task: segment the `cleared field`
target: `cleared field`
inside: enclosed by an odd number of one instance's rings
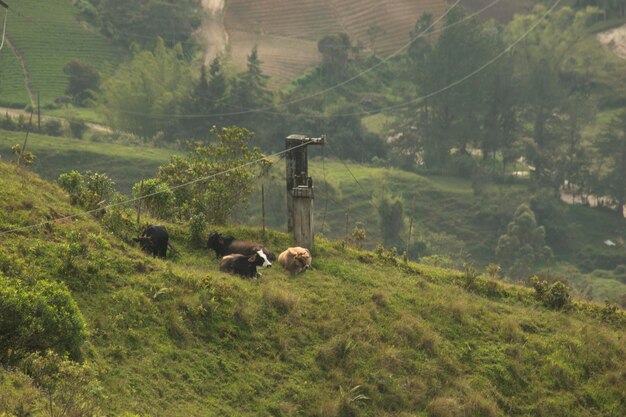
[[[77,19],[77,11],[68,0],[49,0],[44,2],[29,0],[12,2],[7,25],[7,33],[25,61],[29,71],[33,90],[40,93],[42,105],[53,104],[56,97],[63,96],[67,83],[67,78],[62,69],[70,61],[76,59],[91,63],[104,73],[111,71],[118,63],[122,55],[122,51],[113,46],[102,36],[86,27]],[[24,93],[23,73],[19,65],[7,64],[6,72],[2,73],[3,86],[5,77],[9,86],[2,87],[4,92],[0,97],[3,104],[28,104],[28,98]],[[1,55],[11,55],[15,56],[10,49],[4,48]]]
[[[244,68],[247,56],[254,45],[258,45],[259,55],[264,64],[263,68],[266,73],[274,78],[274,84],[280,85],[292,80],[306,70],[320,62],[316,43],[325,35],[346,31],[354,43],[360,42],[366,47],[383,55],[396,51],[409,41],[409,34],[418,18],[424,11],[430,11],[437,17],[446,10],[445,0],[390,0],[382,2],[378,0],[261,0],[253,2],[242,0],[232,0],[227,3],[224,20],[232,48],[234,63]],[[377,27],[378,36],[372,37],[367,32]]]
[[[29,101],[27,90],[25,84],[21,65],[16,56],[6,43],[0,55],[0,105],[12,107],[18,107],[22,106]]]
[[[30,134],[27,149],[35,155],[35,159],[32,169],[47,180],[56,180],[61,173],[74,169],[81,172],[89,170],[106,173],[115,181],[118,190],[128,193],[137,181],[154,176],[158,168],[169,160],[170,156],[177,152],[165,149],[131,146],[109,143],[98,143],[85,140],[72,139],[63,137],[53,137],[36,134]],[[6,162],[12,159],[11,148],[15,143],[23,144],[25,132],[12,132],[0,130],[0,160]]]

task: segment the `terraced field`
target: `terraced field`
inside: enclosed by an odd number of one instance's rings
[[[30,73],[32,89],[40,94],[42,105],[53,103],[55,98],[63,95],[68,80],[62,69],[68,62],[76,58],[90,63],[106,74],[118,63],[122,52],[110,44],[103,36],[90,30],[77,19],[77,11],[68,0],[48,0],[44,2],[31,0],[24,0],[10,3],[13,12],[8,15],[7,34],[25,61]],[[0,69],[2,76],[2,86],[0,92],[0,104],[13,105],[28,105],[29,101],[25,91],[22,69],[16,61],[16,55],[8,48],[4,48],[0,56]]]
[[[0,54],[0,104],[4,106],[15,107],[20,107],[25,103],[29,102],[28,94],[26,88],[22,68],[16,56],[12,51],[7,42]]]
[[[289,81],[319,62],[319,54],[317,48],[317,41],[327,34],[346,32],[354,42],[360,41],[368,48],[384,55],[397,50],[408,42],[410,32],[420,14],[428,10],[437,16],[445,11],[446,4],[444,0],[289,0],[258,0],[254,2],[243,0],[232,0],[227,3],[224,20],[232,48],[234,62],[243,67],[246,61],[246,56],[254,45],[258,45],[259,55],[264,64],[264,71],[279,84]],[[378,34],[374,39],[368,35],[368,30],[379,27]]]

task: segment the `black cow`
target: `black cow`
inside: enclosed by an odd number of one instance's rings
[[[166,258],[166,254],[169,243],[169,235],[165,227],[161,225],[149,225],[140,237],[132,239],[135,241],[140,243],[140,247],[145,251],[152,254],[154,258],[156,256],[164,259]]]
[[[267,267],[271,267],[272,265],[268,260],[262,250],[259,250],[250,256],[239,254],[235,254],[224,256],[220,264],[220,271],[239,275],[245,277],[253,278],[258,276],[257,266]]]
[[[207,243],[207,247],[214,250],[217,258],[227,255],[234,254],[240,254],[250,256],[261,249],[270,261],[274,261],[276,258],[274,254],[268,249],[262,245],[254,242],[239,240],[232,236],[231,235],[223,236],[217,232],[212,232],[209,236]]]

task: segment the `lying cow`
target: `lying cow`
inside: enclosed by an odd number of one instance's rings
[[[212,232],[209,236],[207,243],[207,247],[214,250],[217,258],[227,255],[234,254],[240,254],[250,256],[259,250],[262,250],[269,260],[272,261],[276,259],[275,255],[267,248],[260,244],[248,241],[238,240],[234,237],[230,235],[224,236],[216,232]]]
[[[278,260],[279,264],[292,275],[295,275],[301,272],[305,271],[311,267],[312,258],[308,249],[300,247],[291,247],[279,254]]]
[[[257,266],[266,267],[271,267],[272,265],[268,260],[266,255],[262,250],[258,250],[254,254],[249,256],[240,254],[235,254],[224,256],[221,261],[220,266],[220,271],[239,275],[245,277],[254,278],[260,275],[257,271]]]
[[[152,254],[154,258],[156,256],[165,259],[168,246],[171,248],[169,244],[169,235],[165,227],[161,225],[148,225],[141,236],[132,240],[140,243],[140,247],[145,251]]]

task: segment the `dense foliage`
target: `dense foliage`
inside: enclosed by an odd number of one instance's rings
[[[86,337],[85,323],[76,303],[65,285],[45,280],[38,280],[31,283],[24,282],[20,279],[8,277],[0,272],[0,363],[5,364],[13,363],[30,353],[41,352],[52,349],[61,354],[70,354],[76,357],[80,357],[80,350]]]

